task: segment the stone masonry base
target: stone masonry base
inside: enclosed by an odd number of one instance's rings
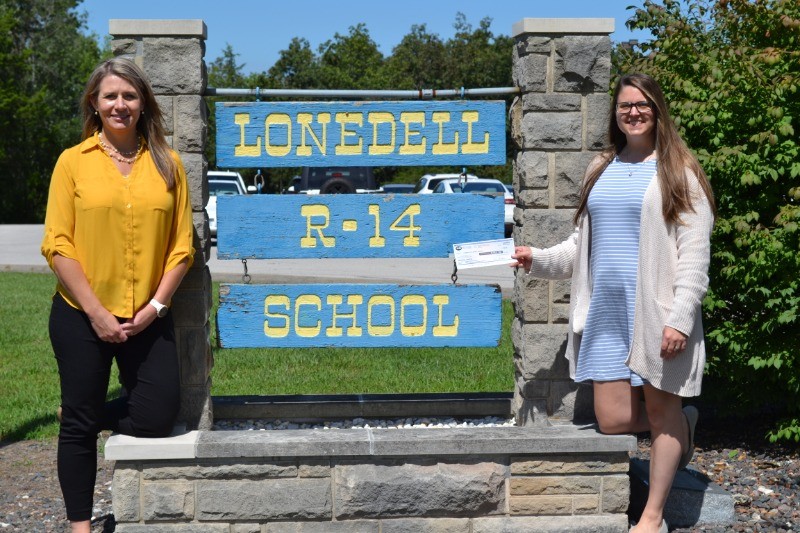
[[[626,512],[630,501],[628,453],[637,447],[633,436],[605,436],[590,427],[564,425],[541,428],[505,427],[495,428],[303,430],[269,431],[195,431],[164,439],[139,439],[115,435],[105,444],[106,459],[116,461],[113,483],[113,507],[119,533],[160,532],[224,533],[418,533],[623,532],[629,527]]]

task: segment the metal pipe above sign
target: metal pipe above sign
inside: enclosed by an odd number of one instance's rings
[[[243,88],[218,88],[208,86],[203,96],[236,97],[274,98],[325,98],[348,99],[422,99],[458,97],[462,98],[490,96],[517,95],[521,93],[520,87],[469,88],[449,89],[380,90],[350,89],[301,89]]]
[[[263,168],[317,166],[400,166],[455,165],[460,166],[501,165],[506,163],[505,101],[468,101],[460,100],[432,102],[280,102],[216,103],[216,154],[218,166],[233,168]]]

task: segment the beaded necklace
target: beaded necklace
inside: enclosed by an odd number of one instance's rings
[[[123,163],[130,164],[134,164],[140,155],[141,147],[140,139],[137,135],[137,146],[135,151],[121,151],[114,147],[108,145],[103,141],[102,134],[98,134],[99,143],[104,152],[111,158]]]

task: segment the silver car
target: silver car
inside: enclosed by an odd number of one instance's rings
[[[212,243],[216,242],[217,232],[217,197],[228,195],[244,195],[245,191],[237,180],[217,180],[212,179],[208,180],[209,198],[206,206],[206,210],[209,220],[209,226]]]
[[[439,181],[431,193],[466,193],[503,194],[505,207],[504,212],[504,218],[505,234],[506,238],[511,236],[514,224],[513,214],[516,205],[512,191],[504,184],[498,180],[486,178],[477,178],[466,180],[462,178],[450,178]]]

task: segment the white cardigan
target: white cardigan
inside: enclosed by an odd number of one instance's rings
[[[700,392],[706,357],[701,312],[701,305],[708,286],[708,269],[710,258],[710,236],[713,225],[713,215],[708,201],[694,175],[687,169],[689,183],[693,184],[692,197],[694,211],[682,213],[680,223],[666,223],[662,213],[662,196],[658,180],[653,178],[645,193],[642,207],[633,337],[626,365],[658,389],[685,397],[698,396]],[[569,320],[570,327],[565,357],[569,360],[570,376],[574,379],[582,332],[588,312],[592,289],[591,271],[589,266],[591,227],[588,215],[583,215],[574,233],[562,243],[546,249],[533,248],[533,261],[529,274],[544,279],[572,279]],[[664,326],[670,326],[688,336],[686,349],[673,359],[666,361],[659,356]]]

